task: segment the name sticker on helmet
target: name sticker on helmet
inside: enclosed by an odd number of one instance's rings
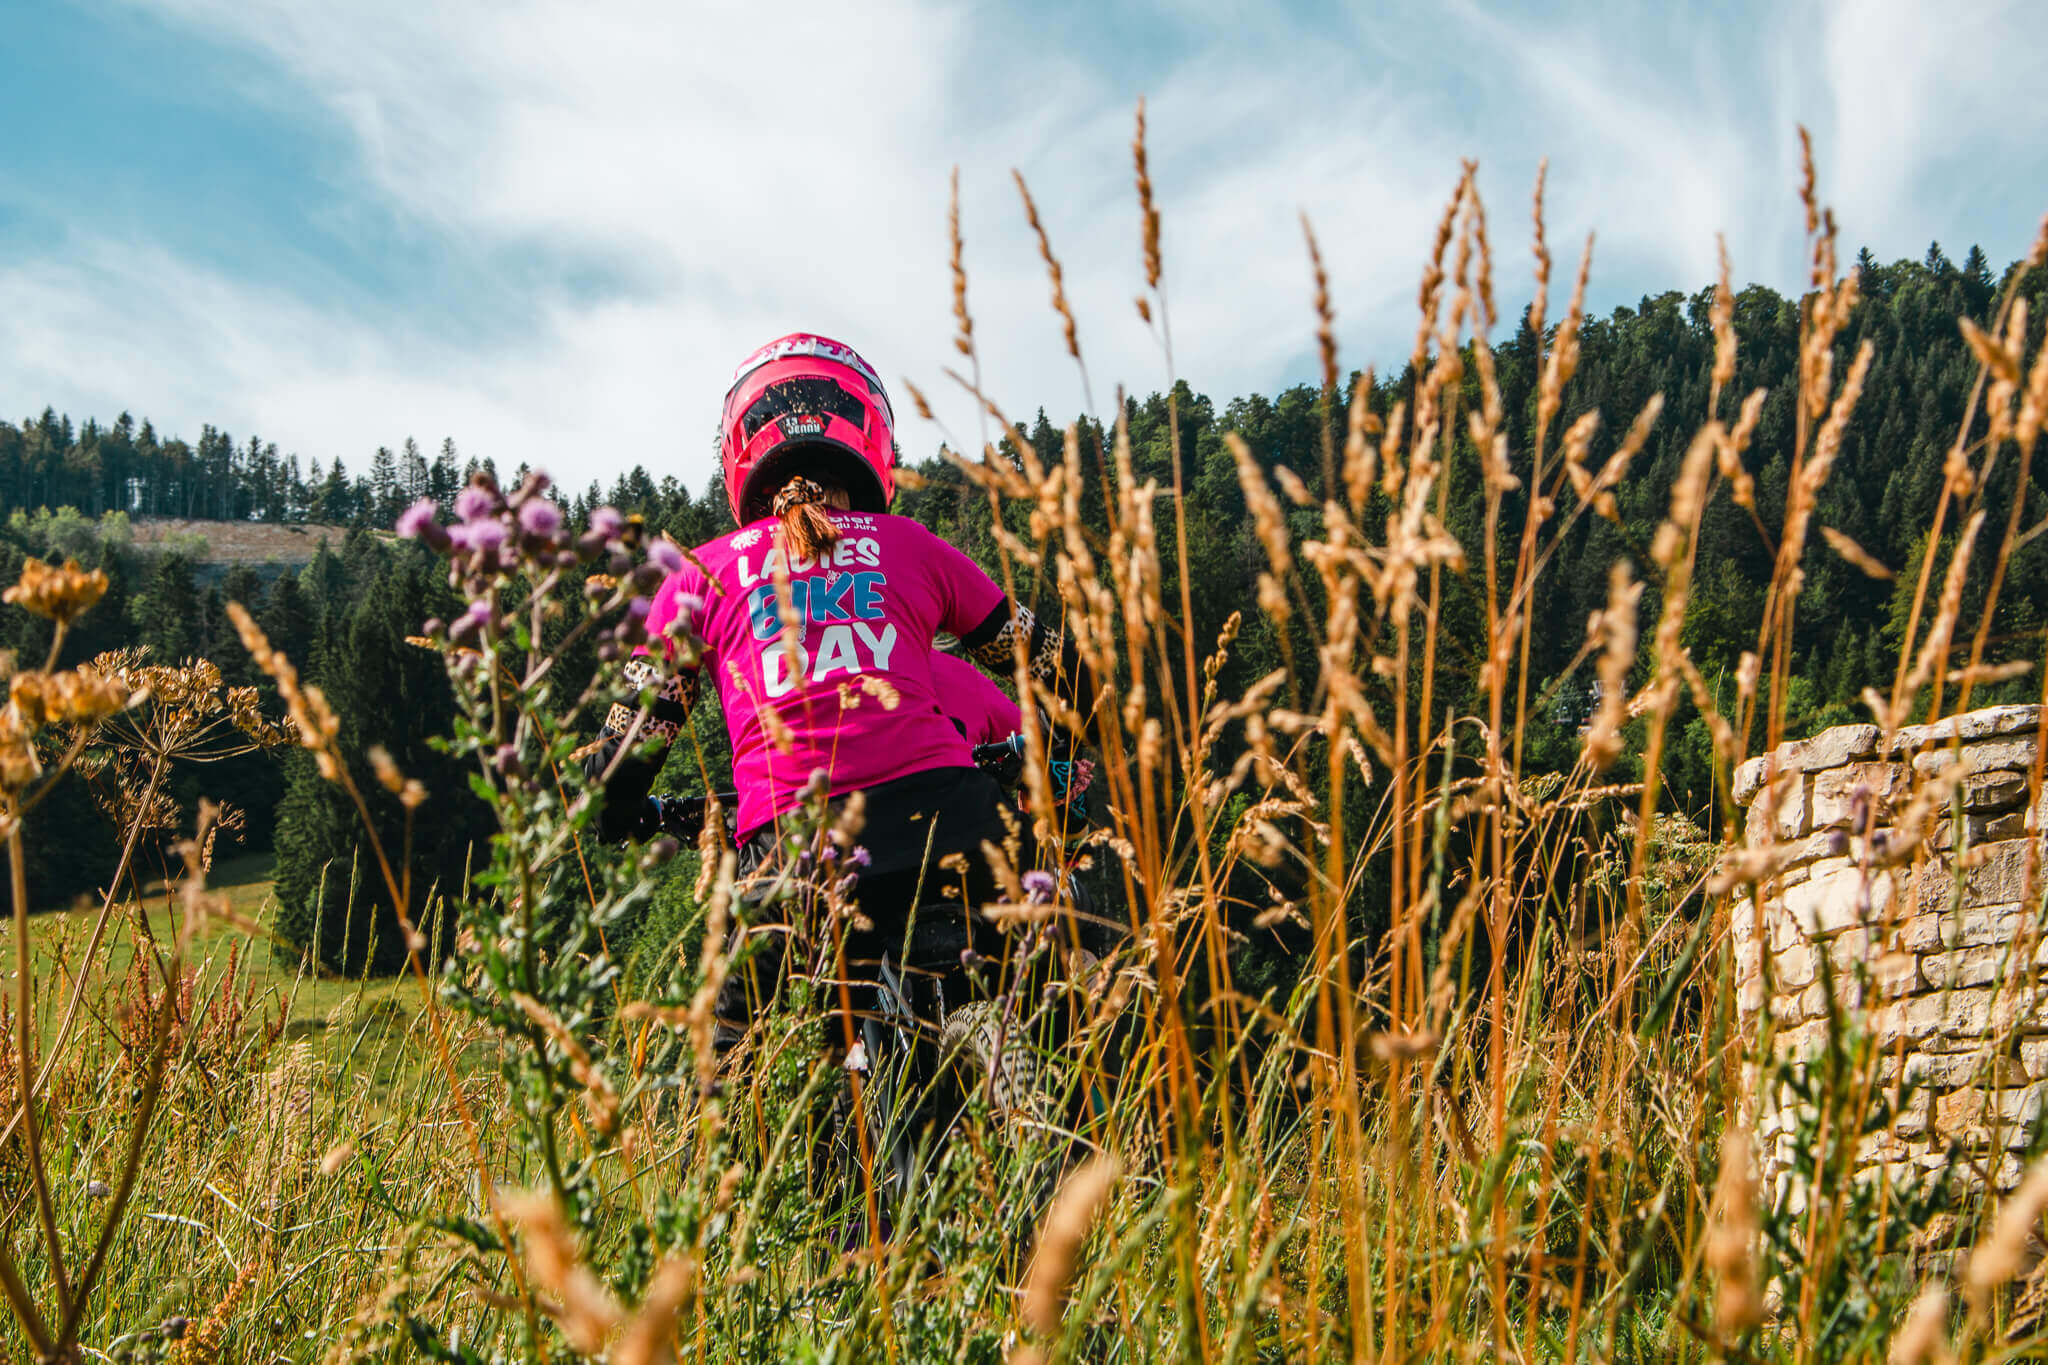
[[[822,435],[825,430],[825,420],[815,416],[795,416],[784,420],[782,427],[785,437],[808,436]]]

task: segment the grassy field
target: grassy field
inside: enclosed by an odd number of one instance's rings
[[[411,977],[350,979],[308,971],[276,952],[267,936],[277,913],[270,854],[251,854],[220,862],[209,888],[226,898],[228,916],[208,918],[193,934],[187,970],[193,977],[192,996],[201,1007],[220,998],[233,971],[232,992],[250,1016],[287,1040],[307,1039],[323,1060],[367,1073],[381,1094],[400,1062],[399,1042],[419,1017],[419,987]],[[144,914],[130,900],[114,908],[76,1027],[87,1034],[111,1029],[118,1003],[133,976],[138,953],[161,955],[179,931],[184,917],[177,893],[160,881],[144,884]],[[31,957],[38,981],[37,1025],[45,1047],[54,1039],[98,913],[97,905],[85,904],[30,919]],[[11,993],[17,958],[12,934],[0,944],[0,964]]]

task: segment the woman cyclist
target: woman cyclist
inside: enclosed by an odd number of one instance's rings
[[[973,765],[969,743],[942,707],[933,636],[949,630],[982,668],[1009,675],[1021,637],[1032,672],[1085,715],[1093,698],[1075,653],[961,552],[912,519],[890,515],[896,458],[891,406],[879,377],[850,347],[821,336],[794,333],[762,347],[739,365],[725,401],[720,430],[724,482],[738,528],[699,547],[659,588],[647,622],[650,644],[628,665],[627,678],[655,696],[645,711],[616,705],[583,763],[605,788],[606,834],[623,835],[638,825],[667,744],[679,732],[706,674],[716,690],[731,740],[741,874],[758,884],[815,849],[792,849],[787,822],[818,789],[835,803],[862,791],[865,817],[845,960],[852,975],[902,944],[913,907],[942,884],[962,888],[965,906],[919,920],[927,957],[956,965],[981,931],[970,909],[999,895],[982,848],[1017,842],[1021,822],[1006,816],[1000,785]],[[772,984],[764,970],[729,976],[718,1006],[722,1026],[742,1028]]]

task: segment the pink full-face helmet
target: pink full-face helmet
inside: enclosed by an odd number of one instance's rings
[[[847,490],[854,511],[886,512],[894,497],[896,456],[891,405],[879,376],[851,347],[822,336],[797,332],[778,339],[753,352],[737,367],[724,404],[721,422],[721,453],[725,485],[736,522],[743,525],[770,515],[772,495],[792,474],[818,472]]]

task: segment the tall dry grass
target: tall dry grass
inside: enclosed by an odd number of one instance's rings
[[[962,382],[1011,443],[954,462],[996,510],[1003,582],[1048,582],[1101,693],[1048,712],[1093,739],[1114,820],[1099,849],[1123,884],[1128,946],[1013,993],[1049,1089],[1036,1113],[976,1103],[884,1226],[874,1153],[836,1154],[820,1109],[849,1087],[811,998],[794,991],[723,1073],[710,1055],[709,1001],[729,963],[716,949],[670,956],[649,1000],[623,1000],[600,940],[550,959],[534,917],[580,886],[596,924],[644,889],[647,867],[593,877],[567,746],[618,686],[552,695],[544,636],[605,628],[650,581],[631,533],[569,552],[612,561],[613,587],[567,603],[546,557],[491,559],[476,536],[444,551],[481,613],[448,634],[467,747],[502,816],[493,880],[461,898],[465,951],[445,965],[414,952],[419,998],[394,1082],[246,1028],[196,1062],[161,991],[124,1049],[69,1022],[95,979],[96,929],[48,1057],[37,1051],[55,983],[18,979],[0,1279],[23,1353],[125,1359],[1656,1360],[2004,1359],[2038,1348],[2021,1280],[2044,1207],[2042,1168],[1990,1208],[1964,1197],[1942,1225],[1901,1223],[1928,1195],[1849,1175],[1884,1086],[1860,1005],[1834,1007],[1823,1062],[1794,1074],[1736,1011],[1730,907],[1768,895],[1784,858],[1769,836],[1719,849],[1670,808],[1657,775],[1682,703],[1711,730],[1726,829],[1740,830],[1727,775],[1783,738],[1794,619],[1811,542],[1870,559],[1815,513],[1871,361],[1867,347],[1839,365],[1836,341],[1859,300],[1808,161],[1801,198],[1810,251],[1789,484],[1763,614],[1732,699],[1705,682],[1683,645],[1705,509],[1724,496],[1752,512],[1761,393],[1733,394],[1738,345],[1724,254],[1708,407],[1561,418],[1579,360],[1592,240],[1554,325],[1541,175],[1532,206],[1537,383],[1533,442],[1515,449],[1489,336],[1498,325],[1494,245],[1473,166],[1462,169],[1424,263],[1408,380],[1390,412],[1374,411],[1370,373],[1346,395],[1322,248],[1308,231],[1310,315],[1322,371],[1322,468],[1270,471],[1240,438],[1230,445],[1262,558],[1255,607],[1277,625],[1287,665],[1231,697],[1218,684],[1243,618],[1213,641],[1191,639],[1185,487],[1139,480],[1120,416],[1101,452],[1078,427],[1050,465],[983,391],[957,209],[951,263]],[[1930,534],[1961,533],[1942,582],[1926,557],[1898,673],[1867,696],[1883,728],[1964,706],[1983,677],[1987,622],[1963,618],[1962,565],[2008,554],[2025,527],[1984,500],[1992,461],[2030,462],[2048,404],[2048,366],[2009,290],[1990,326],[1965,330],[1982,368]],[[1655,424],[1693,429],[1645,563],[1615,563],[1580,659],[1600,698],[1571,771],[1540,774],[1524,763],[1535,603],[1557,546],[1586,517],[1609,517]],[[18,821],[129,699],[51,661],[15,678],[0,735],[19,962],[29,960]],[[1234,886],[1274,886],[1260,923],[1305,922],[1309,950],[1291,991],[1253,997],[1233,978]],[[1443,607],[1452,575],[1479,585],[1485,623],[1478,713],[1442,715]],[[1133,149],[1145,287],[1135,302],[1171,372],[1167,266],[1140,111]],[[241,620],[326,776],[349,782],[323,701]],[[1792,1085],[1810,1098],[1789,1183],[1761,1184],[1748,1129]],[[63,621],[94,593],[81,574],[38,568],[8,598]],[[1066,819],[1044,775],[1050,737],[1027,707],[1033,816],[1051,833]],[[1485,534],[1469,546],[1445,529],[1454,476],[1477,466]],[[1018,178],[1072,359],[1083,354],[1048,227]],[[732,863],[705,846],[699,900],[720,930],[732,908]],[[1012,914],[1018,963],[1052,952],[1043,915]],[[527,530],[535,487],[464,514]],[[1106,531],[1083,518],[1088,468],[1102,468]],[[378,852],[393,904],[414,904],[401,863]],[[1386,903],[1363,905],[1366,866],[1390,869]],[[1589,456],[1601,421],[1624,432],[1597,469]],[[1904,837],[1886,855],[1901,867],[1928,855]],[[379,779],[421,804],[387,759]]]

